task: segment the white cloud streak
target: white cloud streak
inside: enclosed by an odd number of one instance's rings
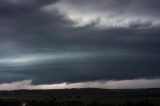
[[[32,85],[32,80],[28,80],[20,81],[9,83],[4,83],[0,84],[0,90],[11,90],[28,89],[62,89],[79,88],[97,88],[114,89],[125,89],[142,88],[159,88],[160,86],[160,79],[136,79],[134,80],[127,80],[111,81],[92,81],[88,82],[72,83],[67,83],[51,84],[46,84],[36,85]]]
[[[38,54],[24,55],[15,57],[5,58],[1,58],[0,61],[0,65],[9,66],[20,66],[31,65],[43,63],[50,62],[56,62],[69,61],[73,59],[82,58],[86,56],[88,56],[88,54],[86,53],[52,53],[50,54]]]
[[[118,7],[118,3],[120,2],[115,2],[115,0],[103,0],[99,1],[97,0],[93,0],[85,1],[81,2],[73,0],[60,0],[60,1],[54,4],[51,4],[43,8],[44,10],[51,13],[56,10],[57,11],[64,16],[69,20],[73,22],[73,27],[83,27],[88,25],[92,25],[97,28],[103,29],[108,28],[124,28],[135,27],[139,29],[150,28],[155,27],[160,25],[160,20],[154,16],[148,15],[137,14],[132,8],[132,4],[134,5],[136,3],[131,3],[126,5],[124,5],[124,7],[119,8],[116,10],[113,8],[116,6]]]

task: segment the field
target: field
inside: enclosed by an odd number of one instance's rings
[[[126,90],[115,90],[97,89],[67,89],[63,90],[30,90],[10,91],[1,91],[0,94],[0,106],[160,106],[160,89],[152,89]]]

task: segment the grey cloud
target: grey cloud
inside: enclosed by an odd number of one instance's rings
[[[87,54],[87,56],[77,57],[75,59],[65,58],[60,61],[56,61],[53,59],[35,61],[36,64],[27,65],[11,65],[17,61],[1,64],[0,65],[0,83],[17,81],[27,79],[32,79],[34,84],[67,82],[76,82],[98,80],[118,80],[142,78],[160,78],[159,66],[160,52],[159,48],[160,44],[160,36],[159,26],[154,26],[153,20],[144,22],[140,20],[137,20],[132,23],[131,22],[129,27],[110,27],[102,29],[98,29],[93,26],[98,23],[94,23],[81,27],[73,27],[73,22],[57,11],[48,12],[43,9],[47,6],[51,6],[64,1],[64,0],[57,1],[47,0],[46,1],[40,0],[27,1],[28,3],[24,5],[23,2],[13,3],[6,1],[0,1],[0,61],[7,59],[19,59],[26,58],[25,55],[33,57],[40,53],[43,58],[49,54],[65,54],[69,53],[75,55],[76,53],[83,54]],[[77,9],[78,12],[85,10],[87,11],[95,12],[98,14],[102,12],[109,12],[112,14],[119,14],[124,17],[124,21],[129,17],[141,16],[145,17],[152,16],[158,20],[159,20],[159,1],[143,0],[138,1],[126,0],[121,1],[117,0],[93,0],[91,4],[90,1],[66,0],[65,2]],[[89,7],[94,10],[88,10]],[[102,3],[105,6],[101,6]]]
[[[142,27],[147,26],[146,28],[151,27],[157,27],[160,25],[158,8],[157,5],[160,3],[156,1],[144,0],[136,1],[128,0],[124,0],[120,1],[116,0],[99,0],[101,1],[94,0],[90,0],[86,1],[82,0],[83,1],[72,0],[64,1],[66,0],[61,0],[54,4],[48,5],[44,8],[46,11],[51,12],[54,10],[57,10],[62,14],[69,20],[73,21],[75,24],[72,26],[77,27],[85,26],[94,22],[95,22],[97,27],[103,27],[101,28],[110,27],[122,27],[127,28],[125,27],[130,27],[130,24],[139,22],[139,27],[142,23]],[[152,23],[153,24],[148,24],[148,23]],[[94,21],[99,21],[97,22]]]

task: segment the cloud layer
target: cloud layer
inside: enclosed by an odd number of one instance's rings
[[[156,4],[152,4],[151,5],[149,0],[146,1],[142,0],[138,1],[128,0],[124,0],[120,1],[116,0],[99,0],[101,1],[93,0],[89,0],[87,1],[83,0],[79,1],[75,0],[62,0],[58,2],[44,7],[44,11],[45,10],[52,13],[55,10],[59,11],[65,18],[73,22],[73,26],[78,27],[83,27],[89,25],[93,25],[97,28],[110,28],[114,27],[131,28],[136,28],[140,29],[145,28],[159,27],[160,24],[159,17],[157,17],[158,11],[151,6]],[[156,1],[151,1],[154,3],[154,2],[158,3]]]
[[[160,76],[160,33],[160,2],[157,0],[140,0],[138,1],[132,0],[76,0],[12,0],[2,0],[0,3],[0,84],[15,82],[16,81],[22,81],[26,79],[32,79],[32,85],[37,84],[41,85],[45,84],[64,83],[64,82],[75,83],[102,80],[106,81],[113,80],[121,80],[144,79],[158,79]]]
[[[0,90],[13,90],[30,89],[37,89],[35,90],[40,89],[64,89],[81,88],[94,88],[111,89],[132,89],[137,88],[135,89],[140,88],[159,88],[160,83],[160,79],[154,79],[150,80],[144,79],[139,79],[135,80],[128,80],[112,81],[96,81],[88,82],[72,83],[67,83],[63,82],[65,83],[53,84],[44,84],[36,85],[32,85],[32,80],[28,80],[20,81],[9,83],[0,84]]]

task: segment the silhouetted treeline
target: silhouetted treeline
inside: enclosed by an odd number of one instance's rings
[[[127,97],[160,97],[160,89],[156,88],[158,89],[97,89],[90,88],[86,89],[69,89],[53,90],[23,90],[7,91],[0,91],[0,97],[7,96],[34,96],[32,95],[37,96],[42,96],[40,95],[47,96],[53,96],[51,95],[58,96],[75,95],[82,95],[80,96],[87,95],[102,95],[112,97],[110,96],[116,97],[114,96]]]
[[[154,104],[152,103],[148,100],[147,99],[145,100],[139,101],[141,102],[134,103],[130,101],[126,101],[126,103],[120,104],[116,103],[118,104],[111,104],[99,103],[98,101],[94,101],[90,103],[85,103],[82,101],[65,101],[61,102],[54,100],[34,100],[22,101],[14,99],[8,99],[6,100],[0,99],[0,106],[160,106],[159,104]]]
[[[53,90],[26,90],[6,91],[0,91],[0,106],[160,106],[160,89],[122,89],[124,90],[118,89],[113,89],[115,90],[109,89],[93,89],[89,88],[91,89],[73,89]]]

